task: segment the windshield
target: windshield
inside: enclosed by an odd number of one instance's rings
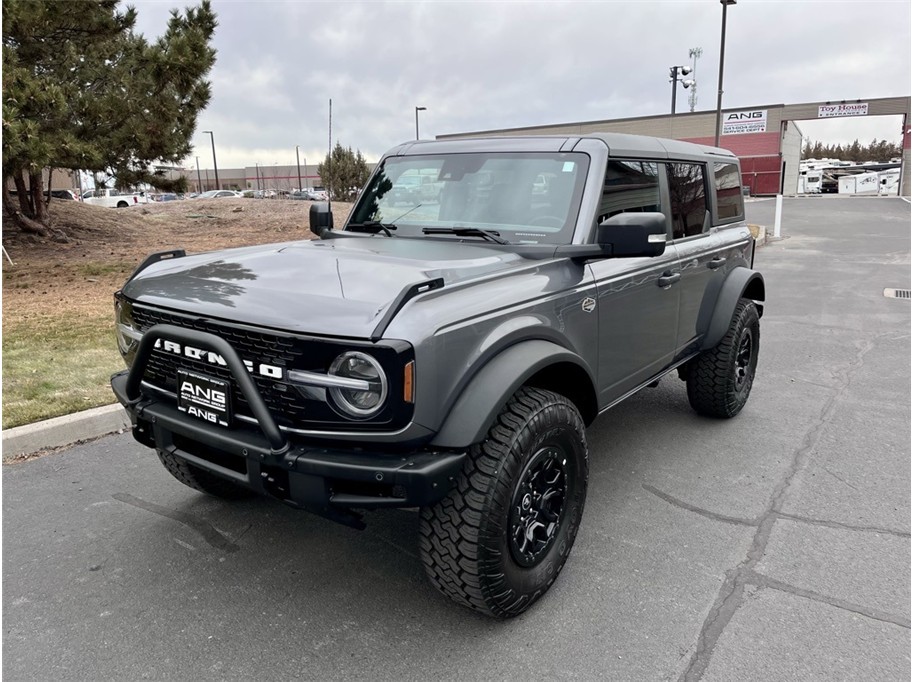
[[[350,219],[352,225],[376,222],[397,225],[396,236],[423,236],[422,228],[477,228],[494,231],[511,243],[542,243],[561,244],[570,242],[578,213],[589,162],[588,156],[580,153],[514,153],[479,153],[389,157],[383,161],[361,197]]]

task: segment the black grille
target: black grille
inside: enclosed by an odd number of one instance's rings
[[[133,304],[133,321],[141,332],[156,324],[168,324],[214,334],[228,342],[243,360],[282,367],[284,378],[290,368],[324,373],[335,357],[345,349],[359,346],[250,328],[208,319],[174,313]],[[298,428],[313,428],[344,423],[346,430],[374,429],[378,426],[396,427],[411,416],[389,406],[371,421],[353,422],[341,416],[324,401],[307,398],[298,387],[283,380],[270,379],[251,372],[252,377],[277,425]],[[187,369],[228,381],[232,390],[232,409],[235,414],[252,418],[252,412],[229,368],[201,360],[197,360],[157,348],[152,352],[143,377],[151,385],[177,393],[177,369]],[[386,368],[402,364],[394,349],[372,346],[372,351]],[[401,396],[401,383],[393,380],[401,370],[390,375],[391,393],[396,383]]]

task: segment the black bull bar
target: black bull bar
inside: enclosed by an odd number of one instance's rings
[[[143,333],[131,369],[112,376],[112,390],[131,416],[135,440],[149,447],[167,451],[207,471],[259,492],[277,497],[292,505],[354,527],[363,527],[359,517],[350,512],[350,508],[415,507],[431,504],[443,497],[454,484],[467,453],[462,452],[410,449],[403,452],[371,451],[368,444],[359,442],[358,447],[311,445],[296,436],[293,443],[279,428],[242,360],[230,344],[214,334],[165,324],[156,324]],[[158,339],[174,340],[217,353],[223,358],[258,423],[262,436],[248,430],[238,431],[213,425],[186,415],[167,400],[161,400],[143,393],[142,384],[144,373]],[[195,443],[218,454],[205,456],[190,451]],[[242,471],[225,465],[245,461]],[[278,477],[282,484],[270,486]]]

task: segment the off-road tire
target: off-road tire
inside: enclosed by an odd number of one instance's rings
[[[525,386],[514,394],[498,416],[483,442],[472,446],[455,488],[435,505],[421,509],[420,530],[420,551],[428,578],[440,592],[456,602],[499,619],[521,615],[549,589],[563,567],[577,534],[584,507],[588,475],[588,453],[584,423],[575,406],[565,396]],[[556,507],[540,511],[559,496],[562,501],[556,519],[535,532],[548,538],[528,543],[523,529],[529,527],[529,507],[524,506],[527,500],[547,501],[531,513],[536,519],[553,518]],[[532,487],[553,475],[552,488],[540,496]],[[521,524],[517,514],[527,514]],[[562,485],[563,494],[553,492]]]
[[[158,449],[157,453],[160,460],[169,473],[186,486],[211,495],[225,499],[241,499],[253,496],[254,492],[203,470],[191,464],[185,460],[172,454]]]
[[[759,314],[755,304],[748,299],[740,299],[727,332],[716,346],[698,356],[687,364],[687,390],[689,402],[695,411],[701,415],[720,418],[731,418],[738,414],[744,406],[749,396],[756,371],[760,341]]]

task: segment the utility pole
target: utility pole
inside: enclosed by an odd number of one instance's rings
[[[718,89],[715,129],[715,147],[719,147],[721,132],[721,115],[723,88],[724,58],[725,54],[725,45],[727,18],[727,6],[736,4],[737,0],[720,0],[722,7],[722,17],[721,40],[719,66]]]
[[[298,186],[297,190],[299,191],[304,190],[301,181],[301,171],[299,149],[299,145],[296,145],[296,154],[297,168],[298,182]],[[305,163],[306,165],[306,158]]]
[[[200,167],[199,156],[195,157],[196,161],[196,166],[198,178],[198,193],[202,193],[203,189],[202,188],[202,184]]]
[[[214,170],[216,189],[220,189],[217,168],[216,154],[214,140],[214,133],[211,131],[203,131],[204,134],[209,134],[211,138],[212,152],[213,156]]]
[[[332,192],[330,168],[332,152],[332,100],[330,97],[329,102],[329,136],[328,140],[329,146],[329,152],[327,158],[327,174],[328,178],[323,178],[323,184],[327,191],[327,199],[329,209],[331,213],[331,200]]]
[[[418,111],[425,111],[428,109],[425,107],[421,107],[415,106],[415,122],[416,136],[416,140],[420,139],[419,132],[419,128]]]
[[[697,61],[702,55],[703,51],[701,47],[697,47],[695,48],[690,48],[689,55],[692,59],[692,65],[693,83],[689,97],[689,104],[690,112],[694,113],[697,102],[697,92],[696,65]]]

